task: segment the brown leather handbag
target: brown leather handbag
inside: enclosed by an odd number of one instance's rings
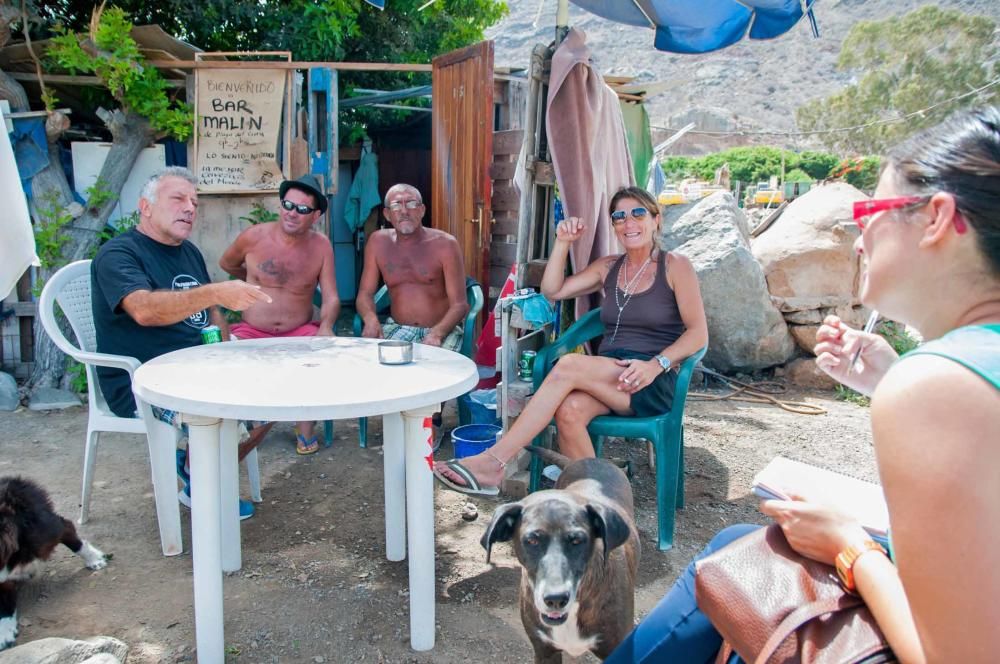
[[[897,661],[874,619],[861,598],[845,592],[838,582],[834,568],[804,557],[792,550],[778,526],[769,526],[749,534],[698,562],[696,566],[696,599],[699,606],[723,637],[724,643],[717,662],[724,662],[733,650],[745,661],[760,664],[879,664]]]

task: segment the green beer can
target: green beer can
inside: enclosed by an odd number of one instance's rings
[[[220,328],[214,324],[203,328],[201,331],[202,344],[208,344],[219,343],[222,341]]]
[[[520,378],[523,380],[529,381],[533,379],[533,367],[537,353],[535,350],[523,350],[521,353],[518,364]]]

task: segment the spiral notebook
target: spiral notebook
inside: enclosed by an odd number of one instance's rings
[[[790,493],[836,507],[856,518],[870,535],[885,547],[888,541],[889,515],[882,488],[878,485],[804,463],[778,456],[756,475],[753,481],[753,490],[756,495],[764,499],[788,500]]]

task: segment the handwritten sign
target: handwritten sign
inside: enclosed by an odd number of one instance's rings
[[[197,72],[197,97],[196,120],[197,142],[196,165],[200,191],[213,192],[257,190],[262,191],[275,191],[284,177],[277,160],[285,88],[286,72],[281,70],[247,69],[204,69]]]

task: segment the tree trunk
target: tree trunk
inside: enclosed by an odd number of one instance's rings
[[[68,237],[63,249],[64,263],[91,257],[98,246],[99,237],[139,154],[156,137],[146,118],[134,113],[118,110],[109,112],[99,108],[98,113],[112,134],[112,145],[98,179],[104,189],[113,194],[101,207],[79,210],[62,168],[58,140],[69,125],[68,119],[60,113],[50,113],[45,124],[50,161],[48,166],[32,178],[32,202],[42,201],[70,211],[75,220],[65,230]],[[36,316],[34,327],[34,360],[33,371],[26,384],[27,390],[32,391],[39,387],[51,387],[63,383],[66,358],[51,341]],[[28,98],[21,84],[0,69],[0,99],[8,99],[13,111],[30,111]],[[10,40],[10,25],[19,19],[26,20],[17,9],[4,3],[0,7],[0,48]],[[42,286],[59,266],[50,266],[38,270],[38,285]],[[32,213],[36,225],[39,219],[33,204]]]
[[[0,99],[4,99],[9,101],[12,112],[21,112],[29,110],[29,102],[22,86],[17,81],[1,70],[0,71]]]
[[[77,217],[66,231],[69,239],[63,249],[65,263],[92,257],[99,244],[99,235],[105,226],[121,191],[141,151],[151,143],[155,136],[146,119],[134,113],[117,110],[109,112],[102,109],[97,112],[112,133],[112,145],[98,178],[104,189],[113,193],[113,197],[97,208],[88,207]],[[27,389],[32,391],[37,388],[57,386],[62,382],[65,366],[65,357],[53,344],[40,324],[35,324],[34,369],[26,384]],[[47,181],[33,183],[33,193],[36,197],[42,194],[38,189],[44,185],[46,191],[58,191],[58,183]],[[50,166],[58,166],[58,145],[50,142]],[[39,282],[44,283],[55,269],[43,269],[39,270]],[[67,184],[64,191],[70,192]]]
[[[125,112],[121,110],[107,111],[101,109],[97,112],[112,134],[112,144],[98,178],[104,189],[115,195],[98,208],[87,207],[82,215],[76,219],[70,232],[71,239],[64,254],[68,262],[89,258],[98,246],[99,234],[104,228],[126,181],[141,151],[150,145],[156,137],[146,118],[133,112]]]

